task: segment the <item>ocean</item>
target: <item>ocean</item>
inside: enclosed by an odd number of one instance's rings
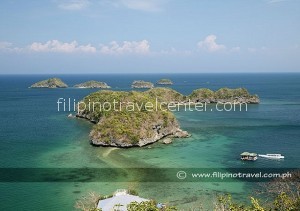
[[[232,182],[179,182],[157,181],[152,182],[133,180],[128,181],[117,178],[124,176],[122,169],[131,168],[158,168],[162,169],[175,168],[300,168],[300,161],[300,74],[292,73],[267,73],[253,74],[248,73],[238,74],[227,74],[103,74],[93,75],[0,75],[0,82],[0,160],[1,172],[14,168],[25,169],[110,168],[119,169],[116,176],[111,178],[109,173],[104,181],[76,181],[70,175],[70,181],[35,181],[34,179],[26,181],[0,181],[0,210],[74,210],[75,201],[93,191],[102,195],[109,195],[117,189],[130,188],[137,190],[140,196],[175,205],[183,209],[194,207],[212,207],[217,193],[231,193],[236,199],[248,201],[248,198],[257,187],[256,183],[236,180]],[[155,143],[151,147],[123,149],[96,147],[90,146],[88,134],[93,125],[83,119],[67,118],[68,112],[57,112],[57,98],[69,98],[79,100],[90,93],[97,91],[97,89],[80,89],[72,88],[73,85],[89,80],[97,80],[106,82],[114,90],[131,90],[130,86],[133,80],[142,80],[154,82],[161,78],[169,78],[175,83],[170,87],[186,95],[190,93],[195,89],[204,87],[214,90],[224,87],[234,88],[241,87],[247,88],[251,94],[259,95],[261,103],[257,105],[248,105],[248,111],[212,112],[182,111],[174,112],[182,128],[192,134],[191,138],[174,140],[172,144],[166,145]],[[244,151],[256,152],[261,154],[270,153],[280,153],[285,155],[285,159],[279,161],[273,160],[259,159],[255,162],[243,162],[239,160],[239,154]],[[30,84],[51,77],[59,77],[71,87],[63,89],[29,89]],[[146,175],[153,178],[157,175]]]

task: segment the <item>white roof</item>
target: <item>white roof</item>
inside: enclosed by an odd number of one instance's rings
[[[115,207],[116,208],[121,211],[127,211],[127,205],[131,203],[132,202],[138,202],[149,201],[148,199],[140,198],[140,197],[128,194],[124,194],[126,195],[118,195],[111,198],[105,199],[98,202],[97,208],[101,208],[104,211],[113,211],[115,205],[119,204],[123,206],[121,206]]]

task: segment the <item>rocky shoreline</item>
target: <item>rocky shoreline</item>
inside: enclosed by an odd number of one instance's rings
[[[90,140],[90,142],[93,146],[112,147],[124,148],[139,147],[143,147],[154,143],[158,141],[163,139],[167,139],[172,140],[172,138],[187,138],[191,136],[187,131],[182,130],[178,127],[173,127],[175,128],[164,129],[164,132],[159,132],[161,131],[154,130],[154,134],[153,137],[140,139],[137,144],[128,143],[121,140],[113,140],[109,143],[102,141],[98,139],[94,135],[92,130],[91,133],[91,137],[95,137],[94,138]],[[168,144],[171,143],[170,141]]]

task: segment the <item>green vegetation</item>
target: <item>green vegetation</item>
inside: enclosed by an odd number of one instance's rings
[[[221,88],[215,92],[215,98],[222,99],[228,99],[240,97],[250,97],[250,95],[248,91],[244,88],[231,89],[227,88]]]
[[[169,79],[159,79],[161,80],[157,81],[157,84],[162,85],[171,85],[174,83]]]
[[[214,98],[214,96],[215,96],[213,91],[209,89],[205,88],[201,88],[201,89],[194,90],[192,93],[192,94],[189,95],[189,99],[191,100],[196,99],[207,99]]]
[[[101,82],[92,80],[90,81],[89,81],[75,85],[74,87],[83,88],[112,88],[109,86],[104,82]]]
[[[153,111],[146,109],[147,104],[157,105],[157,103],[155,98],[148,93],[144,92],[138,92],[134,91],[128,92],[104,90],[90,94],[82,100],[87,106],[90,102],[91,110],[87,109],[84,110],[84,105],[79,103],[81,111],[80,116],[90,119],[97,123],[93,128],[90,134],[93,144],[129,147],[130,146],[141,146],[140,140],[144,140],[153,141],[159,130],[163,132],[167,135],[173,133],[174,129],[179,127],[176,118],[171,112],[162,110],[159,103],[158,104],[157,111],[155,107]],[[109,107],[115,104],[117,107]],[[146,142],[141,145],[148,144]],[[164,136],[164,133],[159,135]]]
[[[138,196],[138,192],[136,190],[132,189],[128,189],[127,193],[128,191],[128,194]]]
[[[257,199],[253,197],[250,197],[251,205],[247,205],[242,203],[238,203],[233,201],[231,195],[227,194],[228,195],[223,195],[218,198],[218,202],[216,206],[215,210],[230,211],[273,211],[271,210],[278,211],[296,211],[300,210],[300,196],[296,199],[295,199],[284,192],[283,192],[279,194],[271,204],[267,203],[264,203]]]
[[[187,137],[190,135],[185,131],[181,131],[174,115],[167,108],[167,103],[184,103],[188,101],[188,97],[193,102],[205,101],[206,102],[218,102],[218,100],[227,101],[254,103],[260,102],[257,96],[250,95],[246,89],[242,88],[234,89],[222,88],[215,92],[205,88],[194,90],[190,96],[185,96],[175,90],[168,88],[153,88],[144,92],[130,91],[131,92],[104,90],[92,93],[84,98],[79,104],[79,111],[77,116],[88,119],[96,124],[91,131],[90,136],[92,144],[106,146],[128,147],[135,146],[143,146],[147,144],[152,143],[167,136],[180,137]]]
[[[268,200],[261,201],[254,197],[250,197],[251,204],[249,205],[235,202],[230,195],[223,195],[219,196],[218,201],[216,205],[216,210],[229,211],[296,211],[300,210],[300,171],[295,171],[291,173],[292,177],[284,178],[278,178],[270,182],[260,184],[259,192],[265,197],[263,198],[268,198]]]
[[[291,172],[292,177],[281,178],[277,178],[268,183],[264,183],[260,184],[259,191],[254,193],[257,195],[257,193],[263,194],[264,198],[268,197],[266,198],[269,200],[260,200],[252,196],[249,197],[249,203],[245,203],[237,202],[233,200],[230,194],[223,194],[218,196],[217,199],[212,201],[214,204],[214,210],[217,211],[300,211],[300,170]],[[161,208],[157,208],[157,203],[151,199],[150,201],[140,202],[142,203],[134,202],[130,203],[127,207],[128,211],[165,211],[178,210],[177,208],[166,205]],[[83,197],[78,201],[76,203],[75,208],[88,211],[96,210],[98,199],[101,197],[94,193],[90,193],[87,197]],[[187,208],[187,210],[204,210],[200,208]],[[137,195],[137,191],[132,191],[131,195],[132,194]]]
[[[64,88],[68,87],[61,79],[57,78],[49,78],[51,79],[47,79],[42,81],[37,82],[30,86],[30,88]]]
[[[128,205],[127,208],[128,211],[173,211],[178,209],[174,207],[165,206],[167,207],[161,208],[157,208],[156,203],[156,202],[152,200],[150,201],[146,201],[138,203],[139,202],[133,202]]]
[[[136,80],[135,82],[134,80],[131,86],[133,88],[152,88],[154,87],[153,83],[144,81],[142,80]]]
[[[146,91],[145,93],[149,94],[151,97],[156,98],[157,98],[159,102],[182,102],[186,100],[186,97],[180,93],[170,88],[164,88],[158,87]]]
[[[247,89],[243,88],[232,89],[226,88],[222,88],[216,91],[215,92],[209,89],[205,88],[195,90],[188,96],[191,101],[195,102],[199,102],[206,101],[214,103],[219,101],[221,100],[225,100],[230,102],[236,100],[240,102],[257,103],[259,103],[259,99],[257,95],[250,95],[250,94]]]
[[[287,193],[283,192],[276,196],[274,200],[270,202],[263,202],[253,197],[250,197],[250,204],[240,203],[233,200],[230,194],[220,195],[216,201],[214,210],[217,211],[300,211],[300,198],[298,192],[298,196],[292,196]],[[128,205],[127,208],[128,211],[170,211],[179,210],[174,206],[168,206],[166,205],[162,208],[158,208],[157,203],[154,200],[139,202],[133,202]],[[95,193],[90,193],[88,197],[82,197],[82,199],[76,202],[75,207],[77,209],[85,211],[101,211],[101,209],[96,209],[99,198]],[[118,209],[118,205],[115,205],[115,211],[119,210]],[[195,210],[191,208],[190,210]]]

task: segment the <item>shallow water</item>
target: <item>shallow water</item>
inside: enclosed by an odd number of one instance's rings
[[[246,198],[256,184],[243,182],[199,182],[195,183],[187,182],[145,182],[125,181],[121,180],[126,172],[123,168],[165,168],[168,174],[168,168],[239,168],[243,167],[262,168],[299,168],[300,102],[300,74],[195,74],[193,75],[64,75],[60,76],[65,82],[71,85],[91,79],[105,81],[116,90],[129,90],[131,82],[135,79],[142,79],[155,82],[158,78],[170,77],[174,82],[173,88],[185,94],[191,93],[194,88],[207,87],[215,90],[225,86],[233,88],[242,86],[247,88],[250,92],[258,94],[261,99],[261,104],[248,106],[248,112],[185,112],[181,111],[175,113],[183,129],[191,133],[192,137],[185,139],[178,139],[168,146],[157,142],[149,148],[114,149],[110,148],[93,147],[89,144],[88,135],[92,125],[84,120],[66,118],[67,113],[57,112],[56,101],[60,97],[80,99],[89,93],[95,91],[90,89],[27,89],[34,82],[50,76],[0,76],[1,119],[0,124],[1,131],[0,136],[1,167],[36,168],[116,168],[120,177],[102,182],[30,182],[4,183],[0,184],[1,199],[0,210],[55,210],[72,210],[76,200],[91,191],[107,195],[120,188],[132,188],[137,190],[142,197],[154,199],[184,208],[204,206],[211,207],[216,194],[222,192],[231,192],[235,198]],[[238,155],[244,151],[251,151],[259,153],[281,153],[287,156],[284,161],[277,161],[260,159],[255,162],[241,162]],[[136,177],[146,176],[139,171],[135,171]]]

